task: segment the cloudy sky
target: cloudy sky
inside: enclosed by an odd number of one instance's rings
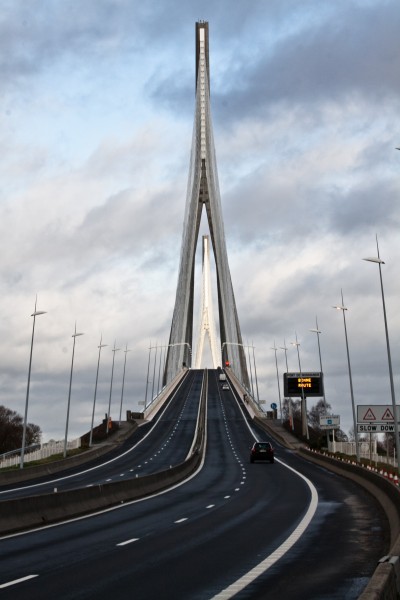
[[[283,345],[286,340],[289,371],[298,370],[297,350],[290,344],[298,333],[302,371],[319,370],[317,335],[309,331],[318,317],[326,396],[346,432],[353,425],[342,312],[333,309],[344,294],[355,404],[391,404],[378,266],[361,260],[376,255],[376,234],[379,240],[396,390],[400,396],[400,237],[400,124],[400,54],[399,50],[400,8],[397,0],[331,0],[207,1],[149,0],[3,0],[0,21],[0,216],[1,240],[0,403],[24,413],[34,305],[47,313],[36,320],[28,420],[42,426],[44,440],[64,437],[74,327],[85,335],[76,339],[70,418],[70,437],[82,435],[90,426],[100,335],[108,346],[101,351],[96,421],[107,411],[110,391],[113,349],[116,344],[111,415],[118,418],[126,344],[127,352],[124,407],[137,410],[145,395],[149,345],[167,343],[175,298],[194,112],[195,21],[209,20],[213,124],[230,267],[244,342],[255,345],[259,394],[268,407],[279,400],[273,346],[276,342],[280,378],[286,369]]]

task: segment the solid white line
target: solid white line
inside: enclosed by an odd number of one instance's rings
[[[279,460],[282,465],[292,471],[306,482],[311,492],[311,500],[307,511],[301,522],[287,539],[271,554],[245,575],[213,597],[211,600],[228,600],[241,591],[248,585],[272,566],[298,541],[305,531],[313,518],[318,506],[318,493],[312,482],[296,470]]]
[[[198,475],[204,466],[205,460],[205,451],[201,458],[201,462],[196,470],[184,480],[174,484],[166,489],[141,498],[125,502],[124,504],[121,504],[104,509],[85,515],[68,519],[55,523],[16,533],[0,536],[0,540],[13,538],[31,534],[36,532],[69,524],[75,522],[88,519],[132,505],[137,503],[144,502],[167,493],[184,485],[189,481]],[[207,435],[208,431],[207,426],[207,403],[206,405],[206,416],[205,439],[204,443],[206,449],[207,446]]]
[[[116,544],[118,546],[124,546],[131,543],[139,540],[139,538],[133,538],[128,540],[127,540],[123,542]]]
[[[0,495],[5,494],[23,489],[28,489],[45,485],[76,477],[101,468],[114,462],[125,456],[131,452],[145,440],[156,428],[159,424],[170,403],[168,403],[162,411],[159,419],[152,427],[137,443],[121,454],[100,464],[70,475],[62,476],[52,480],[47,480],[43,482],[22,486],[8,490],[0,491]],[[183,377],[176,389],[172,399],[173,399],[179,390],[185,378]]]
[[[15,585],[22,582],[26,581],[30,579],[38,577],[38,576],[36,573],[35,575],[31,575],[21,578],[2,584],[0,584],[0,589],[3,589],[10,586]]]

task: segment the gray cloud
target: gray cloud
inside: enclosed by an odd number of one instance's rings
[[[194,105],[194,23],[200,18],[210,21],[212,111],[228,251],[243,337],[255,345],[261,395],[271,403],[277,396],[273,343],[291,342],[297,331],[305,368],[318,369],[315,334],[309,333],[317,315],[323,332],[322,343],[328,399],[348,430],[351,422],[343,324],[331,306],[339,301],[342,287],[349,310],[348,327],[357,401],[386,401],[389,391],[377,270],[360,259],[375,253],[375,233],[381,245],[394,362],[400,361],[398,298],[400,155],[394,149],[400,142],[397,130],[400,64],[398,54],[399,9],[395,0],[322,2],[281,0],[253,4],[207,1],[200,7],[194,2],[133,3],[123,0],[56,1],[52,0],[14,0],[4,3],[0,28],[0,66],[3,124],[0,134],[2,189],[0,199],[2,254],[0,281],[4,319],[0,324],[1,338],[8,343],[0,347],[2,389],[0,402],[22,411],[34,296],[46,312],[37,328],[30,420],[43,426],[47,438],[64,430],[54,407],[65,407],[70,359],[70,343],[75,319],[85,332],[78,346],[70,431],[79,436],[89,423],[98,342],[102,332],[107,343],[129,343],[132,349],[127,388],[134,409],[143,396],[149,341],[164,341],[168,336],[177,278]],[[102,390],[106,394],[110,354],[105,357]],[[295,370],[297,358],[292,346],[288,366]],[[279,367],[283,372],[285,355],[280,350]]]

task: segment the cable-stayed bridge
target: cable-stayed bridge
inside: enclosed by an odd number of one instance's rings
[[[191,364],[190,350],[193,346],[193,315],[194,297],[195,255],[203,206],[206,211],[216,268],[217,282],[220,347],[223,348],[221,360],[223,365],[227,363],[245,387],[249,388],[249,380],[228,260],[218,179],[217,165],[212,126],[210,96],[209,31],[207,22],[198,22],[196,26],[196,103],[189,174],[188,179],[186,203],[177,289],[169,342],[164,379],[165,383],[171,380],[181,368],[183,364]]]
[[[398,491],[351,466],[342,467],[310,452],[277,422],[267,420],[253,400],[243,401],[249,381],[227,257],[210,114],[208,23],[196,23],[196,112],[176,300],[164,377],[166,388],[158,400],[145,409],[141,419],[124,422],[119,439],[111,438],[79,457],[55,464],[0,474],[0,591],[2,598],[23,599],[127,598],[181,600],[236,598],[302,600],[361,598],[381,556],[389,558],[381,567],[388,577],[380,579],[382,594],[389,585],[391,594],[397,585],[395,556],[400,555]],[[209,291],[209,244],[203,240],[203,281],[198,356],[201,361],[202,347],[207,336],[216,362],[230,362],[221,386],[222,369],[189,368],[193,341],[194,259],[203,205],[206,210],[216,267],[220,346],[217,342]],[[270,441],[275,448],[275,463],[250,463],[250,448],[256,440]],[[391,522],[374,496],[374,486],[383,494],[391,516]],[[365,478],[369,494],[358,484]]]

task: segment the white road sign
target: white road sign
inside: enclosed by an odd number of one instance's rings
[[[335,429],[340,428],[340,416],[338,415],[320,415],[319,420],[321,429]]]
[[[363,424],[357,423],[357,433],[384,433],[395,432],[395,428],[394,423],[383,423],[367,424]]]
[[[369,424],[378,423],[393,423],[394,421],[393,409],[392,405],[357,405],[357,422],[360,424],[371,423]],[[396,406],[397,412],[397,422],[400,422],[400,406]]]

